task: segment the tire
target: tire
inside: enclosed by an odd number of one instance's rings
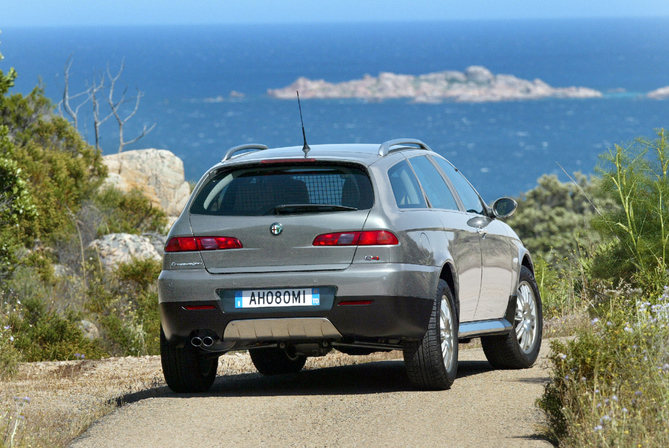
[[[180,348],[168,342],[161,327],[160,341],[161,355],[161,361],[164,377],[169,388],[176,393],[186,393],[205,392],[210,389],[215,379],[218,365],[218,357],[211,359],[204,358],[198,349],[189,345]]]
[[[542,340],[542,306],[537,284],[532,273],[528,268],[523,266],[521,270],[518,287],[516,312],[512,331],[505,335],[490,336],[481,338],[482,346],[487,359],[494,368],[516,369],[529,368],[534,364],[538,357]]]
[[[432,312],[427,330],[421,341],[405,341],[403,345],[403,353],[408,377],[414,387],[424,390],[445,390],[450,388],[457,376],[458,356],[458,311],[450,288],[444,280],[440,280],[437,289]]]
[[[303,355],[297,355],[291,356],[284,350],[277,348],[256,348],[248,351],[254,365],[259,372],[264,375],[273,375],[295,373],[299,372],[305,365],[307,357]]]

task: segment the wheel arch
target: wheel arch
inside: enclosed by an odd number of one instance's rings
[[[522,255],[522,259],[521,266],[527,267],[534,275],[534,268],[531,256],[528,251],[524,251],[526,252]]]
[[[459,299],[457,277],[455,273],[455,268],[451,262],[446,262],[442,268],[439,278],[445,281],[448,285],[452,293],[455,300],[456,311],[459,317],[460,304]]]

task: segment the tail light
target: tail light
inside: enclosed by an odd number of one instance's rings
[[[218,250],[242,248],[243,246],[241,242],[237,238],[229,237],[174,237],[169,240],[165,247],[165,252],[203,251],[210,250]]]
[[[316,237],[313,242],[313,246],[348,246],[385,245],[395,245],[399,244],[397,237],[391,232],[383,230],[376,231],[344,232],[323,234]]]

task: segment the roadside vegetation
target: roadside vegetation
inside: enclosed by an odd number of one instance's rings
[[[652,139],[641,139],[625,146],[617,146],[602,156],[597,175],[589,177],[576,173],[569,182],[561,182],[556,175],[541,176],[536,187],[518,198],[519,210],[509,221],[532,252],[547,323],[546,336],[576,336],[552,342],[552,378],[538,404],[547,416],[547,435],[561,446],[669,446],[669,282],[666,263],[669,243],[669,144],[663,129]],[[107,174],[99,149],[87,144],[69,121],[59,115],[39,85],[29,95],[11,93],[16,71],[0,72],[0,382],[16,376],[21,362],[70,360],[63,372],[84,370],[89,360],[112,356],[158,354],[159,334],[156,279],[161,267],[158,262],[136,260],[106,272],[89,242],[108,233],[121,232],[137,234],[165,232],[165,213],[150,206],[149,200],[138,191],[128,193],[100,188]],[[39,427],[53,428],[40,419],[24,418],[32,397],[18,396],[6,388],[0,391],[0,446],[39,446]],[[67,435],[54,444],[65,444],[91,422],[91,415],[68,423]]]
[[[26,95],[11,92],[17,72],[12,68],[6,72],[0,70],[0,382],[17,374],[19,362],[67,360],[81,361],[111,356],[158,354],[159,349],[156,277],[160,270],[160,262],[139,260],[120,265],[112,271],[105,270],[89,243],[105,234],[120,232],[138,234],[165,232],[166,216],[139,191],[127,193],[101,186],[107,174],[100,150],[88,144],[70,122],[55,112],[55,108],[39,85]],[[24,411],[31,397],[14,397],[11,390],[3,387],[0,391],[0,446],[30,446],[27,436],[44,424],[24,421]]]
[[[551,380],[538,404],[548,418],[547,434],[557,445],[569,447],[669,447],[669,287],[666,258],[669,247],[669,176],[669,144],[664,130],[658,130],[655,139],[640,139],[626,146],[619,145],[602,155],[597,176],[586,183],[577,175],[578,188],[545,181],[521,199],[521,204],[541,196],[548,187],[562,195],[569,189],[572,200],[562,201],[558,208],[543,210],[548,216],[534,218],[539,227],[544,221],[567,222],[586,196],[593,212],[584,210],[580,215],[581,223],[565,226],[564,231],[554,234],[553,244],[537,239],[537,275],[546,308],[563,324],[575,321],[580,323],[570,327],[571,340],[552,340]],[[536,241],[528,238],[529,245]]]

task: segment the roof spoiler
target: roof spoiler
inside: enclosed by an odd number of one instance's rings
[[[244,151],[250,152],[254,151],[267,150],[268,148],[266,145],[254,143],[250,143],[252,144],[247,144],[236,146],[228,150],[223,157],[222,162],[224,162],[232,158],[237,152]]]
[[[428,145],[421,141],[416,139],[408,138],[399,138],[391,140],[385,142],[380,145],[378,153],[379,156],[384,157],[393,151],[410,148],[413,149],[421,149],[429,151],[433,151]],[[414,145],[412,146],[406,146],[408,145]]]

